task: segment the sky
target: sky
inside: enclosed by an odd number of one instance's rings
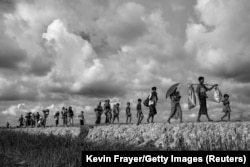
[[[156,85],[159,98],[157,106],[158,113],[155,118],[155,122],[166,122],[170,112],[170,100],[165,98],[166,91],[172,84],[180,83],[179,90],[182,97],[181,102],[184,121],[196,121],[199,106],[189,111],[187,107],[188,84],[198,82],[197,77],[204,76],[207,84],[218,84],[221,91],[230,95],[233,120],[250,120],[249,104],[250,90],[250,75],[248,71],[250,64],[250,0],[244,0],[108,0],[4,0],[0,0],[0,126],[5,126],[7,120],[14,126],[22,113],[41,111],[47,108],[51,110],[49,119],[51,124],[53,123],[53,113],[65,106],[72,106],[77,116],[83,109],[87,123],[93,123],[95,118],[94,109],[98,102],[110,98],[112,103],[120,102],[122,122],[124,120],[126,103],[131,102],[134,123],[135,120],[137,98],[146,99],[152,87]],[[210,91],[208,102],[208,112],[212,119],[217,120],[222,116],[222,104],[213,102],[213,91]],[[143,107],[144,116],[148,116],[148,108]]]

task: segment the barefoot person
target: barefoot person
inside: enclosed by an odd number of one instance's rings
[[[222,117],[221,118],[222,121],[227,115],[228,117],[228,121],[230,121],[230,114],[231,110],[230,106],[229,95],[228,94],[224,94],[224,99],[222,100],[223,106],[223,112],[226,114]]]
[[[126,113],[126,121],[127,125],[129,123],[131,123],[132,117],[130,105],[130,102],[127,102]]]
[[[81,111],[81,114],[78,116],[80,121],[80,126],[83,126],[85,122],[84,111]]]
[[[103,109],[101,103],[100,101],[95,109],[96,116],[96,120],[95,124],[100,124],[101,122],[101,117],[103,113]]]
[[[138,121],[137,125],[139,125],[142,121],[144,117],[142,110],[141,101],[141,99],[138,99],[138,103],[136,108],[137,110],[137,115]]]
[[[59,121],[60,113],[61,112],[57,111],[54,116],[56,128],[59,124]]]
[[[111,123],[112,116],[110,104],[110,100],[106,100],[104,106],[105,114],[106,116],[105,123]]]
[[[20,127],[23,127],[24,125],[25,120],[22,114],[18,121],[20,122]]]
[[[157,89],[156,87],[152,87],[152,91],[149,96],[149,108],[150,112],[149,110],[149,115],[147,120],[148,124],[151,117],[151,123],[154,123],[154,115],[158,114],[157,113],[156,106],[158,100],[158,96],[156,91]]]
[[[170,115],[168,119],[168,123],[170,123],[170,120],[173,118],[177,119],[180,118],[180,122],[182,123],[182,110],[180,105],[180,101],[181,97],[179,93],[179,91],[175,91],[170,95],[171,103],[171,111]]]
[[[198,78],[199,82],[199,85],[197,86],[196,93],[197,93],[200,104],[200,107],[198,115],[197,122],[200,122],[200,119],[201,115],[206,115],[206,116],[208,120],[209,121],[213,121],[213,120],[209,118],[209,116],[207,112],[207,97],[206,93],[207,91],[211,91],[213,88],[219,86],[216,84],[209,88],[204,85],[204,76],[203,78],[202,76]]]
[[[117,119],[117,120],[119,124],[119,103],[118,103],[114,105],[113,106],[113,124],[116,119]]]
[[[73,117],[74,119],[74,112],[71,106],[70,106],[68,110],[69,121],[68,119],[69,122],[67,123],[71,126],[75,125],[74,124]]]

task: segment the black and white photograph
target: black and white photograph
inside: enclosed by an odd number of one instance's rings
[[[23,167],[79,167],[87,164],[97,166],[108,165],[109,160],[117,166],[124,164],[130,166],[150,165],[155,166],[159,163],[167,165],[171,162],[178,166],[209,162],[227,165],[250,162],[250,158],[244,153],[250,150],[250,0],[245,0],[0,0],[0,167],[18,166]],[[220,157],[174,158],[179,152],[196,151],[193,153],[219,151]],[[138,153],[137,159],[122,158],[122,151]],[[156,159],[139,156],[160,153]],[[159,158],[169,151],[175,151],[172,156]],[[118,154],[109,159],[107,155],[113,151]],[[102,154],[103,158],[93,158],[94,153]],[[83,155],[93,152],[91,156]],[[233,155],[228,153],[235,151]]]

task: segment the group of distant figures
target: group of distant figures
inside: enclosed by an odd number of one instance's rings
[[[119,124],[120,107],[119,103],[114,104],[111,109],[110,99],[106,99],[102,107],[102,102],[99,102],[94,110],[96,115],[96,119],[95,124],[101,124],[101,118],[104,113],[105,116],[105,124],[115,123],[116,119]],[[209,116],[207,111],[208,111],[206,102],[207,98],[206,92],[209,91],[218,86],[217,84],[216,84],[209,88],[204,84],[204,77],[198,77],[199,83],[196,89],[196,92],[198,96],[200,107],[198,115],[197,122],[200,122],[201,115],[205,115],[209,121],[213,121]],[[24,118],[22,114],[20,120],[19,118],[20,127],[46,127],[46,120],[49,114],[49,109],[45,109],[47,110],[43,110],[43,115],[41,116],[38,111],[36,114],[29,112]],[[172,118],[179,119],[182,123],[182,111],[181,107],[180,102],[181,97],[179,91],[176,90],[170,95],[171,103],[171,111],[167,121],[169,124]],[[156,105],[158,101],[158,96],[156,91],[157,89],[156,87],[152,87],[152,90],[147,99],[143,103],[147,107],[149,108],[149,112],[147,120],[147,124],[151,121],[152,124],[154,121],[154,116],[157,114]],[[58,127],[60,114],[63,121],[63,126],[73,126],[74,122],[73,123],[74,117],[74,113],[71,106],[68,108],[63,107],[61,113],[58,111],[54,114],[55,124]],[[223,106],[223,112],[226,114],[220,119],[223,120],[227,115],[230,121],[230,111],[231,113],[229,98],[229,94],[224,94],[224,99],[222,100]],[[144,115],[142,111],[142,100],[138,98],[138,102],[136,108],[137,112],[136,117],[137,115],[137,125],[141,124],[144,117]],[[126,123],[131,123],[132,117],[130,102],[127,102],[126,110]],[[84,125],[85,122],[84,113],[82,110],[80,116],[78,116],[80,121],[80,125]]]
[[[43,115],[39,115],[41,114],[39,112],[35,113],[30,112],[26,113],[25,118],[22,114],[21,116],[18,121],[19,121],[20,125],[19,127],[45,127],[46,125],[46,121],[50,111],[49,109],[45,109],[44,111],[43,109]]]
[[[43,111],[43,115],[39,115],[41,114],[38,112],[36,113],[28,112],[25,117],[22,114],[21,116],[18,121],[19,121],[20,125],[19,127],[45,127],[50,110],[48,109],[44,110]],[[58,111],[54,114],[55,124],[57,126],[59,125],[59,121],[60,115],[63,122],[63,126],[74,126],[74,112],[71,106],[69,108],[63,107],[61,113]],[[83,111],[80,112],[82,113],[78,116],[80,121],[80,125],[84,125],[85,120]]]

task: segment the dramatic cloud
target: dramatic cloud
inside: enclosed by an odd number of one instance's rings
[[[197,62],[201,68],[211,72],[211,73],[223,78],[232,78],[235,80],[242,82],[249,82],[250,78],[248,72],[248,68],[250,64],[250,56],[249,58],[250,50],[250,20],[249,15],[250,3],[246,0],[239,1],[235,0],[228,1],[224,0],[199,0],[195,8],[196,11],[199,17],[199,23],[189,23],[187,29],[187,41],[185,47],[190,54],[194,54]]]
[[[208,83],[218,83],[223,93],[228,93],[232,102],[232,106],[236,112],[233,118],[238,119],[249,116],[244,112],[249,109],[249,82],[248,67],[250,62],[249,55],[249,13],[250,3],[246,0],[239,1],[235,0],[169,0],[165,1],[159,0],[76,0],[72,1],[64,0],[31,0],[14,1],[6,0],[0,2],[0,110],[2,114],[0,120],[1,125],[5,124],[7,119],[16,122],[21,113],[28,111],[36,112],[46,108],[51,109],[50,124],[53,120],[53,113],[65,106],[72,106],[77,114],[84,110],[88,119],[91,124],[95,116],[93,109],[99,101],[109,98],[113,103],[121,103],[121,115],[125,115],[126,102],[130,101],[134,112],[138,98],[145,99],[151,90],[151,86],[157,86],[159,94],[158,113],[155,121],[166,121],[170,110],[170,100],[165,98],[166,91],[173,84],[179,82],[179,87],[182,97],[181,103],[184,111],[184,119],[193,121],[197,115],[198,107],[188,112],[187,105],[187,87],[189,83],[196,83],[198,76],[203,75]],[[209,111],[212,117],[217,118],[220,114],[222,105],[209,101]],[[145,115],[149,108],[143,108]],[[209,93],[211,100],[213,91]]]

